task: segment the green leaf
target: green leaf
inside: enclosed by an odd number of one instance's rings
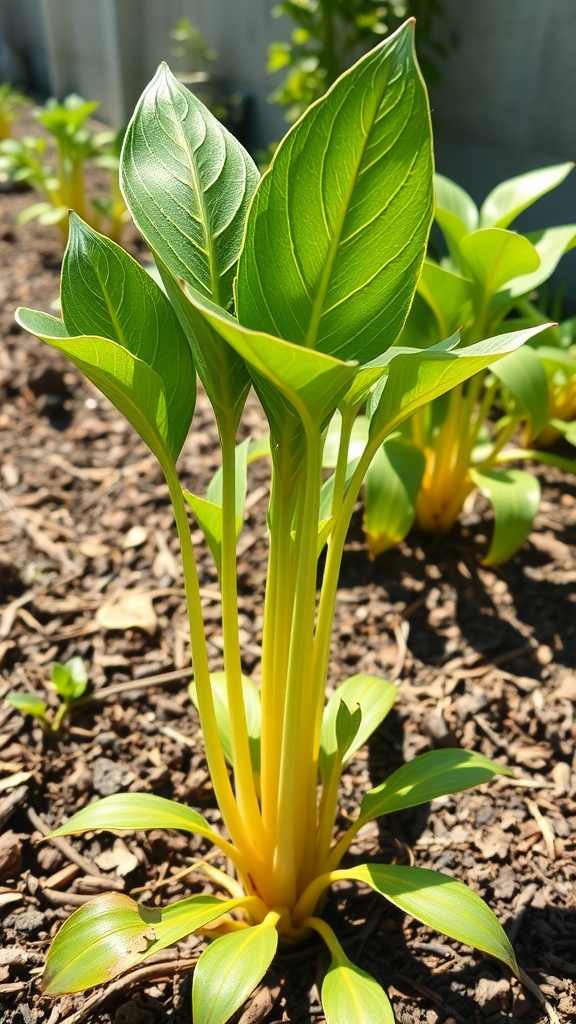
[[[121,793],[106,797],[86,806],[75,814],[64,824],[50,833],[50,837],[70,835],[92,830],[125,831],[146,830],[158,828],[166,829],[172,828],[203,836],[212,840],[216,835],[205,818],[194,810],[171,800],[147,793]]]
[[[159,274],[176,314],[190,344],[196,369],[216,414],[217,420],[225,425],[226,429],[232,431],[239,421],[250,386],[250,378],[244,362],[206,319],[202,316],[183,289],[182,285],[156,255],[156,262]]]
[[[514,776],[511,770],[495,763],[478,753],[457,748],[430,751],[420,755],[398,769],[385,781],[365,794],[362,800],[359,817],[362,822],[370,821],[377,817],[431,801],[441,796],[463,791],[491,780],[496,775]]]
[[[121,185],[125,200],[135,222],[152,250],[176,277],[180,277],[202,294],[227,309],[233,304],[232,288],[248,207],[260,177],[256,166],[246,151],[189,90],[176,80],[166,65],[162,64],[141,98],[126,132],[121,160]]]
[[[365,479],[365,509],[363,523],[370,557],[374,558],[398,543],[405,538],[414,522],[417,498],[423,478],[426,462],[425,454],[410,442],[395,437],[388,438],[378,450],[367,472]]]
[[[249,677],[242,675],[242,685],[251,760],[254,774],[259,778],[260,768],[260,744],[261,722],[260,692]],[[231,732],[225,671],[210,674],[215,713],[219,735],[225,757],[229,764],[233,767]],[[194,704],[198,708],[194,681],[188,687],[189,696]]]
[[[78,992],[109,981],[120,973],[140,964],[149,957],[235,908],[242,901],[238,899],[224,901],[204,894],[192,896],[162,908],[150,908],[139,904],[125,894],[111,892],[101,895],[83,905],[71,915],[59,930],[49,949],[43,983],[44,991],[51,995]]]
[[[183,496],[194,512],[215,560],[219,574],[221,569],[221,550],[223,526],[222,515],[222,474],[220,468],[214,475],[208,487],[205,499],[196,496],[187,490],[183,490]],[[243,527],[244,509],[247,487],[247,472],[248,450],[251,440],[247,439],[236,447],[235,451],[236,523],[236,538],[240,536]]]
[[[16,320],[23,328],[64,353],[127,418],[162,464],[167,459],[174,463],[180,450],[177,438],[173,437],[166,396],[160,376],[145,362],[135,356],[118,343],[99,337],[69,337],[62,321],[42,312],[21,308],[16,311]],[[182,422],[177,427],[178,435],[182,433]]]
[[[538,434],[548,420],[548,385],[543,363],[536,350],[525,346],[509,354],[493,365],[492,372],[513,395],[515,408],[511,411],[514,416],[520,414],[530,422],[532,436]]]
[[[540,267],[540,256],[534,246],[525,236],[498,228],[484,228],[476,231],[462,239],[460,250],[466,268],[481,287],[486,297],[489,298],[505,285],[518,276],[535,272]]]
[[[326,782],[332,770],[338,750],[337,731],[336,724],[341,702],[345,703],[351,713],[359,706],[362,716],[360,725],[341,762],[345,765],[357,750],[363,745],[388,714],[395,701],[398,691],[397,686],[382,679],[365,674],[359,674],[351,677],[336,687],[325,706],[321,730],[319,760],[319,769],[322,782]]]
[[[482,563],[486,565],[495,565],[508,561],[520,548],[531,531],[540,500],[540,486],[537,478],[532,474],[518,469],[496,470],[486,470],[472,469],[470,474],[475,483],[491,503],[494,511],[494,531],[489,550]]]
[[[434,174],[435,202],[435,214],[436,220],[444,235],[449,251],[456,266],[459,266],[459,256],[460,244],[464,237],[477,229],[479,218],[477,206],[467,192],[460,186],[443,175]]]
[[[494,188],[485,199],[480,212],[480,227],[488,227],[507,228],[519,214],[530,206],[538,199],[562,183],[573,168],[574,163],[566,163],[532,171],[505,181]]]
[[[365,363],[389,347],[400,332],[410,306],[424,254],[432,213],[430,120],[425,89],[415,62],[412,23],[408,23],[370,52],[339,79],[324,97],[312,105],[282,141],[257,191],[248,218],[245,242],[238,266],[237,311],[241,324],[335,356]]]
[[[461,942],[476,948],[506,963],[515,975],[519,977],[519,971],[512,946],[493,912],[479,896],[465,885],[444,874],[426,869],[393,865],[362,865],[338,873],[339,877],[353,879],[369,885],[400,909],[426,924]]]
[[[216,938],[202,954],[194,971],[192,994],[192,1003],[194,1024],[225,1024],[248,997],[264,976],[276,952],[278,941],[278,933],[275,927],[265,923]]]
[[[245,327],[197,294],[192,298],[200,312],[249,365],[254,373],[255,386],[266,412],[272,434],[281,439],[287,432],[286,421],[293,409],[300,416],[310,417],[319,426],[333,413],[340,399],[349,387],[357,371],[355,364],[344,363],[327,355]]]
[[[514,279],[502,294],[502,298],[510,299],[526,295],[547,281],[556,268],[562,256],[576,246],[576,225],[572,224],[529,233],[525,235],[540,257],[540,263],[537,269],[530,273],[526,273]]]
[[[356,737],[361,726],[362,718],[362,710],[359,703],[353,710],[350,710],[345,702],[341,699],[337,711],[335,727],[337,750],[340,761],[343,762]]]
[[[86,689],[89,678],[85,663],[81,657],[77,656],[70,659],[64,664],[56,663],[52,666],[51,675],[52,681],[58,694],[65,700],[73,700],[82,696]]]
[[[32,694],[15,692],[7,694],[6,699],[11,705],[23,714],[29,714],[38,719],[45,720],[47,709],[47,704],[40,698]]]
[[[394,1024],[395,1020],[391,1004],[386,994],[371,975],[363,971],[342,954],[338,961],[333,959],[323,981],[321,992],[321,1000],[326,1019],[326,1024],[381,1024]]]
[[[460,349],[447,350],[447,341],[424,351],[398,355],[392,360],[387,378],[377,386],[373,394],[372,403],[371,436],[389,433],[416,410],[492,364],[497,358],[516,349],[543,329],[545,325],[540,325],[528,329],[501,335]]]
[[[327,469],[336,468],[341,432],[342,418],[338,409],[331,420],[326,434],[323,452],[323,467]],[[362,454],[367,444],[369,429],[369,421],[366,416],[357,416],[353,424],[348,451],[348,462],[358,459]]]
[[[472,317],[472,304],[477,290],[471,280],[454,273],[427,259],[423,265],[418,285],[418,291],[432,310],[436,319],[439,335],[443,338],[447,337],[468,324]]]
[[[118,343],[153,369],[161,379],[166,398],[168,422],[172,441],[171,451],[178,454],[187,435],[194,407],[196,377],[188,343],[173,309],[162,290],[144,269],[118,245],[92,229],[73,213],[70,218],[69,239],[63,262],[61,288],[62,316],[69,337],[84,335],[106,338]]]

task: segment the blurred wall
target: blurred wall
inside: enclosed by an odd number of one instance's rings
[[[274,87],[275,79],[266,72],[267,48],[269,43],[286,35],[290,27],[271,15],[273,4],[270,0],[0,0],[0,39],[8,43],[26,69],[27,85],[62,98],[72,91],[100,100],[100,117],[117,128],[127,121],[141,92],[153,75],[160,61],[165,60],[175,69],[182,65],[171,53],[170,31],[181,17],[186,17],[202,32],[208,46],[218,51],[218,60],[210,67],[228,81],[232,88],[248,96],[252,107],[253,145],[263,145],[270,139],[282,137],[286,128],[282,111],[267,103],[267,97]]]
[[[507,177],[541,166],[576,159],[576,0],[443,0],[448,23],[458,32],[459,45],[440,66],[441,82],[431,90],[438,170],[457,180],[480,201],[488,189]],[[576,170],[562,187],[534,210],[563,222],[576,222]]]

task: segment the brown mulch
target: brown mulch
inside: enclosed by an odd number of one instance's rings
[[[31,200],[23,193],[0,195],[0,699],[13,690],[44,693],[52,663],[80,654],[88,664],[94,699],[51,744],[35,723],[0,703],[0,999],[4,1024],[190,1022],[190,973],[200,947],[195,938],[159,955],[156,962],[87,996],[50,999],[41,994],[40,978],[48,942],[71,910],[100,891],[144,893],[153,905],[196,890],[206,884],[194,874],[179,877],[202,845],[174,832],[120,837],[101,835],[37,845],[40,836],[94,797],[122,791],[146,791],[188,802],[217,821],[197,725],[186,691],[189,649],[178,553],[166,488],[152,456],[117,412],[60,356],[19,330],[12,317],[16,305],[53,309],[57,298],[61,244],[55,229],[12,225],[16,211]],[[515,768],[525,785],[504,781],[386,819],[364,832],[351,852],[354,858],[392,860],[443,870],[467,882],[489,901],[510,935],[527,980],[524,989],[495,963],[398,913],[373,894],[337,892],[327,908],[352,958],[388,988],[399,1024],[568,1022],[576,1012],[575,798],[576,494],[575,480],[549,468],[540,473],[544,494],[534,533],[510,564],[492,570],[479,565],[490,523],[480,498],[451,536],[438,540],[417,537],[371,564],[362,545],[360,509],[353,522],[340,583],[331,669],[333,683],[359,670],[403,680],[397,708],[343,779],[350,810],[362,792],[415,753],[454,744],[476,749]],[[268,481],[264,464],[253,468],[248,516],[239,547],[240,618],[245,671],[258,669],[265,558],[264,520]],[[244,1024],[321,1022],[315,956],[307,949],[303,958],[279,957],[260,989],[236,1019]],[[217,464],[214,426],[202,396],[180,466],[190,489],[201,494]],[[158,623],[155,631],[106,629],[95,616],[111,595],[126,591],[147,595]],[[215,572],[199,543],[201,582],[213,668],[222,667]],[[246,426],[256,436],[262,423],[257,404],[249,403]],[[141,250],[133,232],[126,241],[137,255]]]

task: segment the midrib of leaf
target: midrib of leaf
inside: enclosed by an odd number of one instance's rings
[[[380,107],[385,88],[396,80],[387,77],[380,90],[379,98],[364,134],[364,140],[358,157],[356,171],[352,177],[348,188],[345,201],[342,205],[337,228],[333,235],[328,254],[321,277],[319,286],[313,302],[310,321],[304,342],[305,347],[315,348],[321,319],[325,312],[324,306],[329,287],[333,269],[341,247],[341,238],[355,188],[364,170],[361,165],[369,143],[370,133],[381,114]],[[347,98],[343,97],[338,112]],[[323,202],[322,210],[325,221],[325,206]],[[401,101],[399,96],[394,106]],[[323,160],[323,166],[326,155],[325,149]],[[401,97],[405,94],[403,90]]]
[[[222,305],[220,297],[220,276],[218,272],[218,265],[217,254],[212,233],[209,229],[209,218],[203,190],[200,185],[194,158],[194,153],[191,149],[182,128],[182,119],[177,115],[177,131],[183,151],[186,155],[190,172],[197,198],[200,217],[199,218],[205,245],[205,251],[208,258],[211,288],[211,299],[218,304]],[[208,130],[204,121],[204,135],[200,146],[206,142]],[[224,139],[224,162],[226,159],[226,147]]]

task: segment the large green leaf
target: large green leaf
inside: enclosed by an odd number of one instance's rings
[[[536,350],[527,345],[514,352],[510,353],[494,364],[492,371],[511,393],[515,402],[514,414],[518,413],[528,419],[530,423],[532,436],[536,436],[544,426],[548,417],[548,385],[543,363]]]
[[[201,314],[183,289],[182,282],[176,278],[156,255],[157,267],[161,280],[191,347],[195,366],[219,422],[232,432],[239,421],[250,386],[250,378],[244,361]]]
[[[422,262],[432,214],[430,121],[425,89],[415,63],[412,24],[408,23],[369,53],[335,83],[328,93],[310,108],[285,137],[257,191],[248,218],[245,242],[238,267],[237,308],[239,320],[246,326],[343,358],[365,363],[391,345],[399,333],[409,309]]]
[[[194,1024],[225,1024],[248,997],[263,977],[275,954],[278,942],[278,933],[274,925],[264,922],[259,925],[219,937],[212,942],[199,959],[193,978],[192,1001]]]
[[[470,474],[475,483],[491,503],[494,511],[494,530],[489,550],[482,563],[486,565],[500,564],[509,560],[520,548],[531,531],[540,500],[540,486],[537,478],[531,473],[516,469],[481,470],[473,469]]]
[[[200,292],[226,308],[232,306],[233,294],[232,287],[249,204],[259,179],[258,170],[247,152],[190,91],[176,80],[163,63],[141,98],[126,132],[121,160],[121,185],[126,202],[134,220],[151,248],[176,277],[180,277]]]
[[[391,362],[388,375],[375,389],[372,400],[371,436],[377,436],[389,432],[416,410],[493,363],[498,357],[516,349],[545,327],[539,326],[498,336],[461,349],[449,349],[446,342],[421,352],[397,355]]]
[[[62,321],[48,314],[33,310],[20,308],[16,313],[17,322],[25,329],[64,353],[126,417],[161,462],[168,460],[173,463],[179,454],[183,429],[183,421],[172,424],[166,395],[160,376],[145,362],[114,341],[97,337],[69,337]]]
[[[476,231],[462,239],[460,247],[461,254],[468,272],[478,283],[488,298],[495,294],[498,290],[518,276],[536,272],[540,265],[540,256],[532,244],[525,236],[498,228],[484,228]]]
[[[323,980],[321,992],[321,1000],[326,1019],[326,1024],[394,1024],[394,1014],[388,997],[372,976],[355,965],[343,953],[338,960],[333,959]]]
[[[424,923],[459,941],[483,951],[507,964],[517,977],[519,972],[512,946],[493,912],[479,896],[465,885],[441,873],[421,868],[392,865],[361,865],[337,873],[340,878],[348,878],[363,882],[370,886],[399,908]]]
[[[488,227],[507,228],[519,214],[530,206],[538,199],[562,183],[573,168],[573,163],[566,163],[532,171],[505,181],[494,188],[485,199],[480,211],[480,227]]]
[[[242,900],[238,899],[224,901],[204,894],[192,896],[162,908],[150,908],[137,903],[127,895],[113,892],[99,896],[80,907],[62,925],[50,947],[43,982],[44,990],[50,995],[79,992],[96,985],[105,983],[124,971],[141,963],[149,957],[235,908]]]
[[[210,839],[219,838],[202,815],[190,808],[171,800],[147,793],[122,793],[109,796],[88,805],[76,813],[65,823],[50,833],[50,837],[70,835],[93,830],[122,831],[146,830],[158,828],[165,829],[173,828],[200,835]]]
[[[512,770],[495,763],[479,753],[454,748],[430,751],[420,755],[398,769],[385,781],[365,794],[362,800],[359,817],[362,822],[367,822],[379,816],[428,802],[441,796],[462,791],[489,781],[498,774],[513,776]]]
[[[342,362],[330,356],[255,330],[248,329],[198,294],[191,296],[197,308],[206,319],[248,364],[255,375],[255,383],[274,435],[281,438],[286,432],[287,418],[296,410],[298,415],[306,415],[320,426],[334,411],[340,399],[349,387],[357,371],[357,365]]]
[[[365,506],[363,525],[370,557],[374,558],[404,539],[412,526],[415,518],[416,502],[423,478],[426,462],[425,454],[410,442],[397,437],[387,438],[376,453],[365,476]]]
[[[358,749],[363,745],[385,718],[393,705],[398,692],[397,686],[380,678],[366,674],[358,674],[348,679],[336,687],[325,706],[321,730],[319,762],[319,770],[323,783],[328,779],[338,750],[337,733],[337,718],[340,705],[343,701],[352,713],[360,706],[362,716],[361,723],[352,742],[344,753],[343,764],[347,763]]]

